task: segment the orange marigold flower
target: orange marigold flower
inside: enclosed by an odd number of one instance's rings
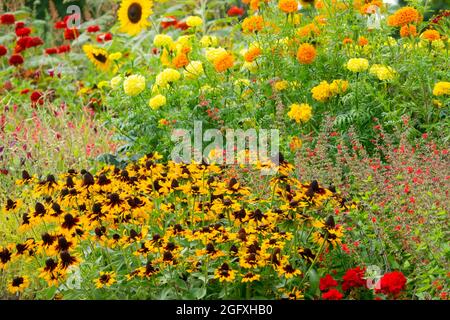
[[[308,37],[318,35],[320,34],[320,30],[319,29],[315,24],[311,23],[302,27],[297,30],[297,34],[301,37]]]
[[[347,37],[348,38],[344,38],[343,40],[343,44],[345,45],[354,43],[353,42],[353,41],[352,39]]]
[[[420,14],[415,8],[406,6],[398,10],[392,15],[388,17],[388,25],[396,27],[398,27],[413,23],[417,23],[421,21],[422,19],[421,15]]]
[[[189,64],[189,60],[186,54],[182,53],[181,53],[174,57],[174,58],[172,62],[174,67],[177,68],[181,68],[186,66]]]
[[[308,43],[303,43],[299,48],[297,52],[297,60],[302,64],[310,64],[315,60],[316,56],[316,50],[313,45],[312,45]]]
[[[405,25],[401,27],[400,32],[400,36],[403,37],[409,37],[409,36],[413,37],[417,36],[417,30],[415,25]]]
[[[296,12],[298,9],[298,2],[295,0],[279,0],[278,6],[280,10],[284,12],[289,14],[290,13]]]
[[[233,67],[234,63],[234,59],[233,55],[227,52],[222,54],[214,60],[214,66],[216,71],[220,73],[225,71]]]
[[[245,61],[250,62],[252,62],[257,59],[256,58],[262,54],[262,50],[258,47],[252,47],[245,53],[244,57]]]
[[[242,23],[242,28],[244,33],[249,33],[258,32],[262,30],[264,26],[264,21],[262,16],[256,15],[258,16],[247,17]]]
[[[424,39],[431,41],[439,40],[440,39],[440,35],[438,31],[431,29],[425,31],[421,34],[421,38]]]
[[[358,40],[358,45],[360,46],[364,46],[368,44],[369,42],[365,37],[361,36]]]

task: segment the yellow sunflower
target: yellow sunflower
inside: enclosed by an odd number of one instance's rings
[[[118,11],[118,18],[120,22],[120,31],[125,32],[132,36],[139,34],[142,30],[147,28],[150,25],[147,19],[152,13],[153,1],[149,0],[123,0]]]
[[[109,55],[107,51],[101,48],[95,47],[91,45],[83,45],[83,50],[89,59],[97,68],[101,70],[106,71],[108,70],[110,66],[110,62]]]

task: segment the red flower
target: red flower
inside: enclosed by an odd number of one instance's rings
[[[15,23],[15,18],[13,14],[2,14],[4,15],[0,15],[0,24],[10,25]]]
[[[340,300],[343,298],[343,294],[339,291],[336,289],[331,289],[327,292],[322,294],[322,299],[327,300]]]
[[[34,107],[37,103],[38,104],[42,105],[44,103],[43,94],[41,92],[37,91],[33,91],[30,97],[32,104]]]
[[[360,267],[357,267],[353,269],[349,269],[345,274],[342,279],[343,279],[342,290],[346,291],[352,288],[362,287],[366,287],[366,282],[364,278],[365,269],[361,269]]]
[[[105,33],[101,34],[98,34],[96,38],[97,42],[101,43],[109,41],[113,40],[112,39],[112,34],[110,33]]]
[[[328,273],[325,277],[320,279],[319,289],[322,291],[325,291],[329,289],[330,288],[337,286],[338,285],[337,281],[330,275]]]
[[[23,59],[22,55],[18,54],[13,54],[9,59],[9,64],[13,66],[15,66],[20,65],[24,63],[24,59]]]
[[[402,272],[398,271],[388,273],[384,274],[380,281],[380,289],[376,291],[386,294],[398,295],[405,287],[406,283],[406,279]]]
[[[43,40],[39,37],[32,37],[27,41],[26,48],[28,48],[35,47],[44,44]]]
[[[22,48],[23,49],[25,49],[27,46],[28,41],[32,38],[28,36],[26,36],[24,37],[18,38],[16,44],[18,46]]]
[[[60,54],[61,53],[69,52],[71,48],[70,49],[70,45],[62,45],[57,48],[57,52]]]
[[[58,52],[58,48],[47,48],[46,47],[45,52],[47,55],[57,54]]]
[[[177,25],[174,27],[181,30],[187,30],[189,27],[186,22],[177,22]]]
[[[5,46],[1,45],[0,46],[0,57],[6,55],[7,51],[7,48]]]
[[[65,40],[74,40],[78,38],[79,34],[79,33],[78,29],[74,28],[70,29],[66,28],[64,32],[64,36]]]
[[[87,32],[92,33],[94,33],[100,31],[100,27],[97,25],[92,25],[87,28]]]
[[[166,29],[172,26],[177,26],[178,22],[176,18],[177,17],[171,16],[167,17],[166,18],[167,20],[161,22],[161,27],[164,29]]]
[[[23,95],[25,94],[28,94],[30,90],[31,89],[26,88],[24,89],[19,93]]]
[[[25,23],[23,21],[19,21],[15,23],[15,29],[19,29],[25,27]]]
[[[26,27],[21,27],[23,28],[16,28],[15,32],[17,36],[18,37],[22,37],[29,36],[31,32],[31,29]]]
[[[245,11],[243,8],[240,8],[236,6],[234,6],[230,8],[227,13],[230,17],[236,16],[240,16],[244,15]]]
[[[59,21],[55,23],[54,28],[57,29],[66,29],[66,22],[64,21]]]

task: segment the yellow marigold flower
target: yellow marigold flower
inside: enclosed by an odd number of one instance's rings
[[[287,89],[289,85],[289,82],[285,80],[281,80],[283,81],[279,81],[275,82],[274,87],[276,91],[282,91]]]
[[[112,61],[118,60],[122,58],[122,53],[120,52],[115,52],[109,55],[109,59]]]
[[[250,71],[252,73],[254,73],[258,71],[258,66],[256,62],[256,61],[252,62],[244,62],[243,66],[242,64],[242,69]]]
[[[135,96],[139,94],[143,91],[144,91],[146,85],[146,81],[145,78],[141,75],[133,75],[126,77],[123,83],[123,86],[125,94],[131,96]]]
[[[164,34],[159,34],[155,36],[153,43],[156,47],[171,47],[174,43],[174,41],[172,37],[168,35]]]
[[[200,40],[200,45],[204,48],[210,47],[212,46],[216,46],[218,43],[218,38],[215,36],[204,35]]]
[[[310,64],[315,60],[316,56],[316,50],[313,45],[312,45],[308,43],[301,44],[297,52],[297,60],[302,64]]]
[[[302,122],[304,123],[308,121],[309,121],[312,116],[312,109],[310,105],[303,103],[301,104],[293,104],[290,106],[290,110],[287,115],[288,115],[288,117],[294,120],[298,123]]]
[[[29,278],[25,276],[21,276],[19,277],[15,277],[8,285],[8,291],[13,294],[20,293],[18,292],[23,292],[25,288],[29,287],[30,283]]]
[[[367,59],[363,58],[353,58],[349,60],[346,65],[347,69],[353,72],[361,72],[367,70],[369,66],[369,63]]]
[[[348,81],[344,80],[336,79],[338,80],[334,80],[330,85],[330,90],[333,95],[341,94],[347,91],[349,85]]]
[[[377,64],[375,64],[370,68],[369,72],[374,75],[376,75],[379,80],[391,80],[395,77],[396,73],[394,69],[388,66],[381,65]]]
[[[290,13],[292,13],[298,11],[298,2],[295,0],[279,0],[278,4],[278,8],[282,11],[289,14]]]
[[[311,91],[312,95],[314,99],[321,102],[325,102],[327,100],[331,97],[332,97],[332,92],[330,86],[330,84],[326,81],[322,81],[320,84],[312,88]]]
[[[118,75],[120,76],[113,77],[110,81],[110,85],[112,89],[118,89],[123,80],[122,76]]]
[[[407,6],[402,8],[398,10],[392,15],[388,17],[388,25],[391,26],[398,27],[409,24],[413,23],[417,23],[421,21],[422,19],[421,15],[420,14],[416,9],[412,7]]]
[[[197,16],[189,16],[186,20],[186,24],[190,27],[197,27],[202,25],[203,23],[203,19]]]
[[[302,147],[302,140],[299,138],[295,136],[290,140],[289,146],[290,150],[294,152],[298,150]]]
[[[297,30],[297,35],[301,37],[312,37],[316,36],[320,34],[320,30],[319,29],[313,22],[302,27]]]
[[[105,87],[108,87],[109,86],[109,82],[107,81],[100,81],[97,85],[98,88],[101,89]]]
[[[220,73],[225,71],[233,67],[234,63],[234,59],[233,55],[227,52],[226,52],[222,54],[214,60],[214,66],[216,71]]]
[[[433,95],[438,96],[446,95],[450,95],[450,82],[443,81],[441,82],[436,83],[433,89]]]
[[[415,25],[409,24],[411,25],[405,25],[400,28],[400,36],[403,37],[409,37],[409,36],[413,37],[417,36],[417,30]]]
[[[440,39],[440,35],[438,31],[431,29],[425,31],[421,34],[420,38],[431,41],[435,41]]]
[[[202,75],[204,74],[204,70],[203,65],[201,61],[191,61],[186,67],[184,72],[184,76],[187,78],[191,78],[192,79],[197,78]]]
[[[181,77],[181,74],[176,70],[171,68],[167,68],[157,75],[155,82],[156,85],[160,87],[164,87],[171,83],[178,81]]]
[[[246,51],[246,52],[244,56],[245,61],[249,62],[253,62],[254,61],[262,54],[262,50],[259,47],[255,46]]]
[[[256,15],[257,16],[246,17],[242,23],[242,28],[244,33],[251,33],[258,32],[262,30],[264,26],[264,21],[262,16]]]
[[[167,103],[167,101],[166,97],[160,94],[157,95],[149,100],[149,106],[154,110],[158,109],[163,106]]]
[[[218,58],[218,57],[227,52],[224,48],[218,47],[220,48],[210,48],[206,49],[205,54],[206,57],[208,61],[212,62]]]

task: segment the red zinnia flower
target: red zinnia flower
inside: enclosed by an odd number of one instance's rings
[[[66,28],[64,32],[64,36],[65,40],[74,40],[78,38],[79,34],[79,33],[78,29],[74,28],[70,29]]]
[[[26,37],[22,37],[18,39],[17,38],[16,46],[18,46],[22,48],[23,49],[25,49],[27,46],[28,41],[32,38],[29,36],[24,36]]]
[[[105,33],[101,34],[98,34],[96,38],[97,42],[101,43],[109,41],[113,40],[112,39],[112,34],[110,33]]]
[[[6,55],[7,51],[7,48],[5,46],[1,45],[0,46],[0,57]]]
[[[57,29],[66,29],[66,22],[64,21],[59,21],[55,23],[54,28]]]
[[[17,37],[22,37],[29,36],[31,32],[31,29],[26,27],[21,27],[23,28],[16,28],[15,32],[16,32]]]
[[[4,15],[0,15],[0,24],[10,25],[15,23],[15,18],[13,14],[2,14]]]
[[[177,18],[173,16],[168,16],[170,17],[166,17],[167,20],[161,22],[161,27],[164,29],[166,29],[172,26],[176,26],[178,23]]]
[[[44,103],[43,96],[42,92],[37,91],[33,91],[30,97],[30,99],[32,103],[32,105],[40,104],[41,106]]]
[[[342,279],[343,279],[342,290],[346,291],[354,287],[364,287],[366,286],[366,282],[364,278],[365,269],[360,269],[360,267],[357,267],[353,269],[349,269],[345,274]]]
[[[384,274],[380,281],[380,289],[376,291],[386,294],[398,295],[405,287],[405,285],[407,280],[403,274],[402,272],[398,271],[388,273]]]
[[[94,33],[100,31],[100,27],[97,25],[92,25],[87,28],[87,32],[92,33]]]
[[[327,292],[322,294],[322,299],[327,300],[340,300],[343,298],[343,294],[336,289],[331,289]]]
[[[71,48],[70,49],[70,45],[62,45],[57,48],[57,52],[60,54],[61,53],[69,52]]]
[[[16,30],[21,28],[25,27],[25,23],[23,21],[19,21],[15,23],[15,28]]]
[[[56,48],[46,48],[45,51],[46,54],[49,55],[56,54],[58,53],[58,49]]]
[[[238,6],[234,6],[230,8],[227,13],[229,17],[238,16],[242,16],[245,12],[246,11],[242,8],[236,7]]]
[[[24,59],[23,59],[22,55],[18,54],[13,54],[9,59],[9,64],[13,66],[15,66],[20,65],[24,63]]]
[[[26,46],[26,48],[29,48],[39,46],[45,43],[43,41],[40,37],[32,37],[27,41]]]
[[[322,291],[325,291],[329,289],[330,288],[337,286],[338,285],[337,281],[330,275],[328,273],[325,277],[320,279],[319,289]]]

